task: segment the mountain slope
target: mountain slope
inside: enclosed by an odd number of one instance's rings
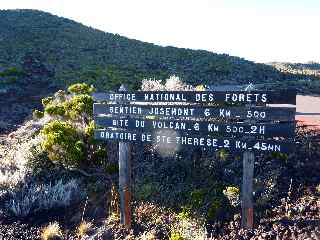
[[[82,81],[93,84],[100,90],[117,89],[121,83],[127,84],[130,88],[139,88],[142,78],[151,78],[164,79],[171,75],[177,75],[187,82],[194,85],[201,84],[215,85],[220,84],[234,84],[259,83],[270,84],[283,87],[296,86],[303,92],[320,92],[320,83],[318,75],[313,76],[277,70],[273,65],[259,64],[241,58],[199,50],[194,50],[171,47],[162,47],[94,29],[68,19],[55,16],[49,13],[35,10],[0,10],[0,93],[6,91],[5,87],[18,85],[23,86],[46,81],[48,86],[64,87],[72,83]],[[307,76],[308,82],[304,81]]]
[[[142,78],[150,77],[163,78],[173,74],[178,75],[191,84],[200,83],[212,84],[219,83],[241,83],[256,82],[281,81],[285,76],[277,71],[273,67],[262,64],[258,64],[236,57],[204,51],[183,49],[172,47],[162,47],[147,43],[96,30],[73,21],[36,10],[6,10],[0,12],[0,70],[15,66],[28,74],[41,74],[47,77],[53,77],[55,83],[62,85],[81,80],[86,80],[101,89],[116,88],[120,83],[126,83],[133,87],[138,87]]]

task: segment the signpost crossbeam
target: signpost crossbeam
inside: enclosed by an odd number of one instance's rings
[[[148,119],[126,118],[102,116],[98,116],[95,121],[96,125],[103,127],[110,127],[122,129],[141,131],[151,131],[163,129],[163,130],[168,129],[178,132],[193,134],[208,134],[208,133],[227,136],[263,136],[267,138],[274,137],[293,137],[295,133],[295,123],[291,122],[279,123],[258,123],[254,124],[240,123],[219,123],[208,121],[177,120],[154,120]]]
[[[94,132],[94,138],[98,140],[117,140],[125,142],[152,144],[172,144],[178,147],[184,145],[189,146],[209,148],[215,149],[219,149],[223,148],[232,151],[236,151],[240,152],[242,151],[249,150],[265,152],[282,152],[287,153],[293,150],[294,144],[295,143],[287,141],[265,140],[258,140],[254,139],[250,140],[244,140],[233,138],[221,137],[211,136],[213,137],[200,135],[196,136],[182,135],[177,135],[175,131],[161,130],[153,133],[151,132],[138,132],[125,130],[111,129],[96,129]]]
[[[96,101],[106,101],[121,102],[125,101],[134,102],[188,102],[208,104],[209,103],[221,103],[225,102],[229,103],[252,104],[257,104],[261,103],[266,104],[271,104],[275,103],[280,104],[296,104],[296,90],[280,90],[278,91],[253,91],[249,92],[243,91],[206,91],[202,92],[188,91],[148,91],[126,92],[116,92],[98,93],[94,93],[93,96]]]
[[[222,107],[200,106],[176,105],[141,105],[119,104],[112,104],[94,103],[94,115],[108,115],[121,116],[125,115],[136,116],[151,116],[168,117],[183,118],[187,117],[196,118],[216,118],[216,120],[235,120],[252,119],[258,121],[268,121],[272,120],[283,121],[294,121],[296,108],[278,107],[273,108],[269,107],[254,107],[250,108],[240,107]]]

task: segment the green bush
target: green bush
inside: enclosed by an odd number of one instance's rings
[[[138,184],[137,183],[136,190],[135,194],[137,199],[142,200],[149,200],[158,190],[158,186],[156,184],[147,182],[142,183]]]
[[[85,133],[87,140],[88,138],[88,143],[93,144],[94,142],[94,133],[95,125],[94,121],[91,121],[87,127],[85,129]]]
[[[119,168],[118,164],[114,163],[111,163],[107,164],[106,168],[106,172],[111,175],[116,174],[119,172]]]
[[[191,195],[191,203],[193,208],[200,208],[202,205],[205,199],[206,194],[206,190],[204,189],[195,189],[197,190],[193,190],[190,195]]]
[[[44,115],[44,113],[43,112],[36,109],[36,110],[33,111],[33,118],[35,119],[39,119],[43,117]]]
[[[84,83],[77,83],[75,84],[74,84],[68,87],[68,92],[78,95],[81,94],[90,94],[95,91],[95,88],[91,85],[90,87],[88,84]]]
[[[288,155],[285,153],[276,152],[272,152],[271,155],[273,159],[275,159],[283,161],[287,161],[288,159]]]
[[[90,95],[84,94],[76,95],[71,98],[72,99],[67,99],[60,91],[61,94],[56,94],[56,98],[58,98],[59,102],[56,101],[55,98],[51,97],[46,98],[42,99],[42,103],[45,109],[44,111],[50,115],[55,115],[64,116],[73,120],[78,120],[82,118],[80,117],[85,117],[85,119],[90,119],[92,118],[93,110],[93,105],[94,101],[92,97]]]
[[[15,67],[10,67],[10,68],[3,70],[5,71],[0,72],[0,77],[10,77],[8,76],[12,77],[13,76],[22,77],[26,75],[24,71]]]
[[[85,146],[76,128],[70,124],[65,122],[61,122],[56,120],[47,124],[41,131],[44,137],[44,140],[41,145],[43,149],[47,152],[50,160],[60,163],[66,166],[80,166],[84,162],[85,158]]]
[[[223,194],[227,197],[231,205],[235,207],[239,205],[240,203],[240,189],[237,187],[231,186],[226,187],[223,191]]]
[[[223,161],[227,160],[229,155],[229,153],[224,149],[220,149],[218,152],[219,159]]]
[[[216,199],[212,199],[214,200],[212,201],[207,213],[207,218],[210,220],[216,219],[220,210],[223,208],[222,199],[218,198],[214,198]]]
[[[239,196],[240,194],[240,189],[238,187],[230,186],[228,188],[227,186],[223,192],[225,195]]]
[[[172,232],[174,233],[171,233],[169,240],[184,240],[183,236],[181,236],[181,234],[177,232]]]
[[[191,207],[187,207],[183,206],[181,211],[178,215],[179,218],[182,219],[190,219],[192,216],[192,211]]]
[[[87,118],[91,118],[93,114],[93,105],[94,101],[92,97],[88,95],[84,94],[80,94],[82,95],[77,95],[72,98],[69,100],[64,102],[64,106],[65,112],[67,116],[74,120],[79,119],[84,113]]]
[[[48,157],[48,156],[47,152],[44,151],[40,145],[35,145],[30,148],[30,153],[31,153],[26,164],[27,168],[31,170],[33,174],[33,175],[37,175],[43,172],[42,171],[42,170],[46,170],[46,172],[54,169],[55,165],[53,163]]]
[[[55,93],[53,97],[48,97],[41,100],[44,107],[44,112],[50,115],[57,116],[62,116],[65,122],[59,121],[53,121],[46,125],[42,131],[42,134],[46,137],[42,144],[43,149],[48,153],[50,160],[70,166],[79,166],[86,159],[86,163],[97,164],[101,164],[103,158],[99,149],[99,145],[94,139],[94,130],[95,126],[93,121],[91,121],[93,113],[93,98],[86,93],[93,92],[94,88],[85,84],[78,83],[69,87],[69,91],[76,94],[69,96],[62,90]],[[39,112],[35,112],[35,114],[40,114]]]
[[[51,104],[46,105],[45,110],[45,112],[49,114],[49,115],[53,115],[64,116],[66,111],[65,110],[64,106],[57,104],[49,103]]]
[[[66,101],[66,96],[67,96],[65,91],[61,90],[60,90],[58,91],[57,91],[54,95],[55,100],[59,102],[62,102]]]
[[[52,103],[53,99],[53,97],[46,97],[48,98],[44,98],[41,100],[42,102],[43,107],[46,107],[47,105]]]

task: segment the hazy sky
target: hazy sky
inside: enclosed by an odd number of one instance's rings
[[[10,9],[23,8],[43,10],[61,16],[66,17],[101,30],[164,46],[173,46],[196,49],[203,49],[219,53],[226,53],[230,55],[241,57],[258,62],[283,61],[298,62],[315,61],[320,62],[320,0],[88,0],[84,1],[76,0],[0,0],[0,9]]]

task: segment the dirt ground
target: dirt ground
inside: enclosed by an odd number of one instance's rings
[[[313,128],[320,129],[320,96],[309,96],[297,95],[296,102],[296,115],[295,119],[297,120],[299,125],[311,125],[312,127]],[[294,105],[288,105],[272,104],[268,106],[277,107],[294,107]]]
[[[312,125],[316,125],[314,127],[320,129],[320,97],[308,96],[297,95],[297,102],[296,109],[297,113],[296,116],[296,120]]]

